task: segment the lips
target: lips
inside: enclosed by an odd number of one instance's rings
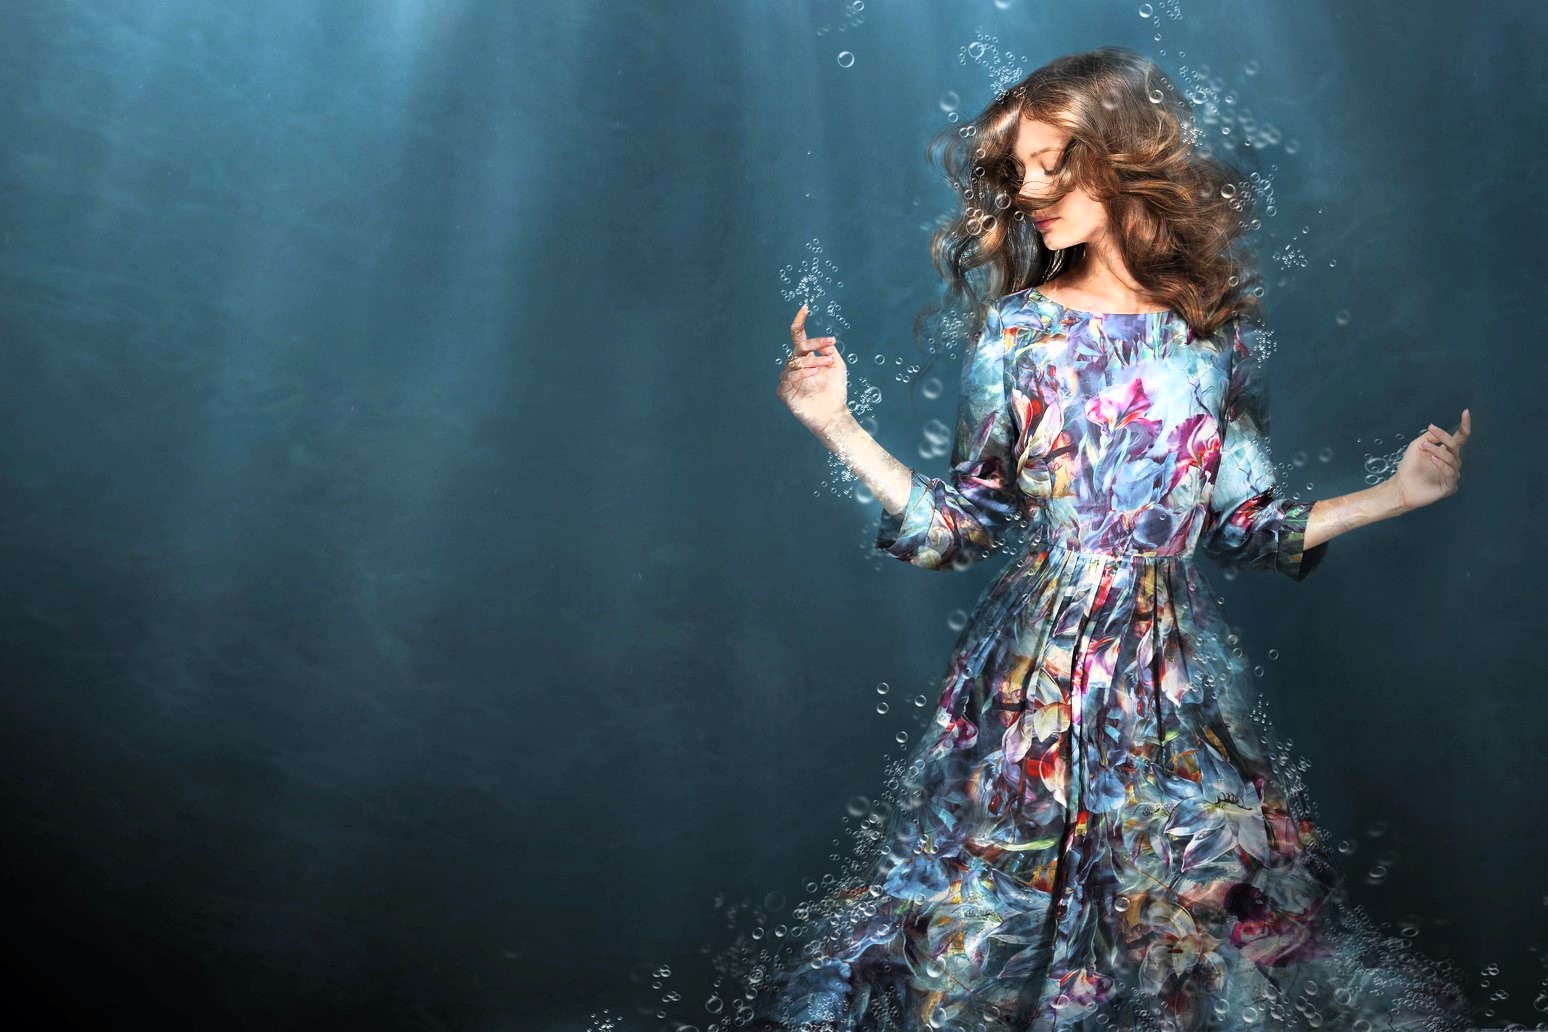
[[[1034,224],[1039,230],[1057,219],[1057,217],[1045,217],[1047,218],[1034,219]]]

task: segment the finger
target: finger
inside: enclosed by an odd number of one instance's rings
[[[1448,452],[1440,446],[1426,441],[1425,446],[1427,453],[1450,468],[1459,470],[1458,461]]]
[[[1459,443],[1464,443],[1470,434],[1470,413],[1468,409],[1464,409],[1461,418],[1458,429],[1453,432],[1453,436],[1457,438]]]
[[[832,365],[835,360],[835,356],[810,353],[805,353],[794,358],[789,362],[789,367],[795,369],[804,369],[815,365],[820,366]]]
[[[1427,427],[1439,441],[1445,444],[1449,447],[1455,447],[1455,443],[1451,434],[1443,430],[1431,422]]]
[[[799,349],[801,344],[805,339],[804,323],[807,312],[807,305],[803,304],[797,313],[790,327],[791,339],[793,344]]]
[[[1427,436],[1421,440],[1421,445],[1430,452],[1450,461],[1457,461],[1457,458],[1449,445]]]
[[[836,344],[836,337],[825,337],[807,338],[797,348],[804,353],[821,353],[826,349]]]

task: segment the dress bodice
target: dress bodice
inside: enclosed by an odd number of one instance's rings
[[[1268,386],[1262,374],[1262,330],[1250,318],[1234,317],[1213,334],[1198,336],[1181,316],[1170,312],[1115,314],[1071,310],[1030,287],[1000,299],[965,357],[950,478],[931,478],[917,471],[902,515],[883,514],[877,546],[919,566],[974,562],[995,547],[1012,524],[1027,525],[1034,540],[1086,554],[1191,558],[1197,547],[1227,566],[1274,567],[1299,579],[1313,564],[1303,564],[1301,542],[1311,505],[1281,496],[1269,446]]]

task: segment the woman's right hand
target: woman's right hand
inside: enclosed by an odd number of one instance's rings
[[[776,394],[790,409],[800,423],[816,435],[850,415],[847,404],[847,366],[838,354],[835,337],[807,338],[804,327],[808,306],[803,304],[790,327],[793,350],[776,388]]]

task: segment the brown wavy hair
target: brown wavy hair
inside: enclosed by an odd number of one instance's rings
[[[969,123],[941,130],[929,143],[927,158],[942,169],[962,200],[961,213],[935,231],[931,243],[932,260],[947,284],[943,295],[916,315],[913,336],[929,342],[929,360],[912,382],[916,383],[939,353],[936,337],[969,339],[981,332],[990,301],[1046,282],[1085,259],[1085,244],[1054,250],[1044,246],[1029,217],[1036,210],[1054,205],[1078,185],[1104,206],[1123,262],[1142,290],[1181,316],[1197,336],[1211,335],[1238,314],[1260,318],[1262,288],[1255,255],[1245,238],[1253,226],[1254,191],[1235,167],[1193,146],[1197,136],[1191,104],[1154,62],[1126,47],[1109,46],[1056,58],[1002,93]],[[1012,155],[1016,131],[1024,115],[1057,126],[1069,136],[1058,159],[1051,191],[1031,201],[1018,195],[1023,181]]]

